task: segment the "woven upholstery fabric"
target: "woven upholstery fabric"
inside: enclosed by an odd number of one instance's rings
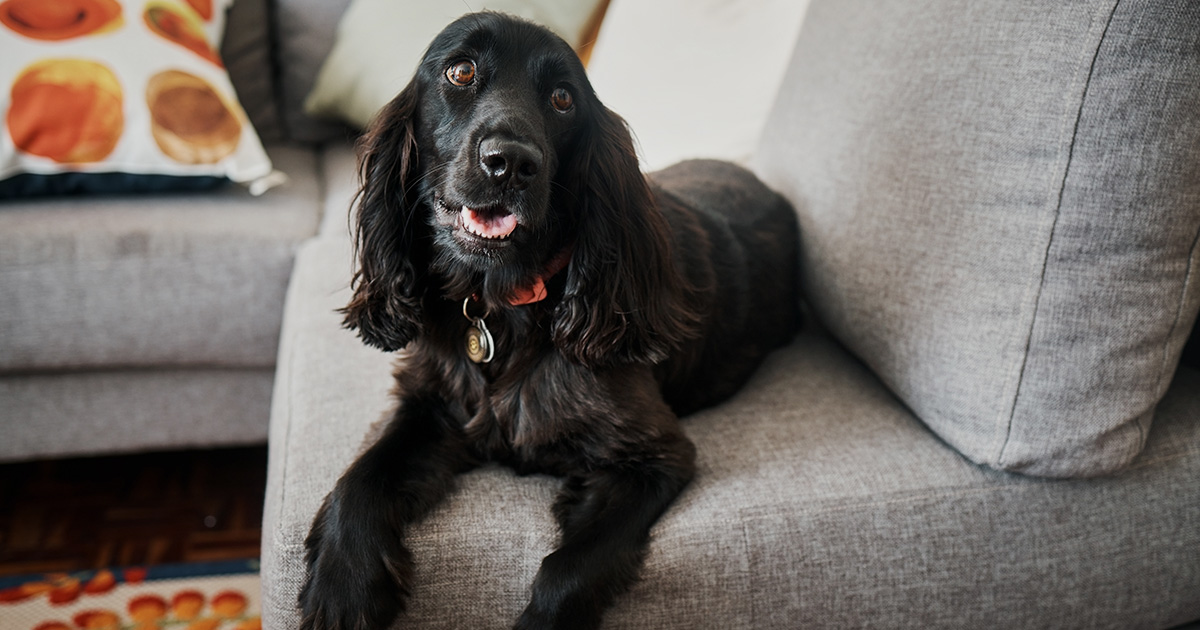
[[[812,310],[936,433],[975,462],[1010,471],[1056,477],[1101,475],[1132,462],[1146,441],[1156,406],[1170,381],[1200,303],[1197,253],[1200,213],[1200,4],[1165,0],[973,3],[961,0],[877,4],[858,0],[814,0],[758,153],[757,170],[795,204],[801,217],[804,283]]]
[[[98,196],[83,204],[77,199],[41,199],[0,207],[0,326],[0,461],[159,449],[264,443],[284,297],[297,247],[316,232],[321,216],[324,175],[317,152],[297,146],[274,146],[270,151],[275,164],[289,172],[291,180],[257,198],[235,185],[204,194]]]
[[[979,468],[943,445],[866,369],[825,334],[810,330],[769,359],[743,391],[726,404],[684,420],[686,430],[698,447],[698,476],[655,527],[643,578],[607,615],[604,628],[663,630],[880,627],[893,628],[1164,628],[1200,617],[1200,529],[1200,498],[1194,488],[1200,465],[1200,373],[1182,369],[1163,403],[1147,448],[1128,471],[1107,479],[1048,482]],[[286,630],[298,627],[297,596],[304,577],[303,543],[316,508],[391,406],[392,356],[368,348],[341,327],[335,309],[349,298],[350,246],[347,238],[323,237],[307,243],[300,251],[288,296],[271,419],[268,492],[264,515],[262,584],[265,627]],[[528,587],[542,558],[558,538],[550,510],[559,482],[544,476],[519,477],[491,466],[462,476],[457,490],[407,536],[418,566],[411,608],[396,627],[429,629],[510,628],[528,599]]]
[[[318,231],[318,235],[346,239],[351,235],[351,220],[352,202],[358,190],[359,184],[357,159],[353,144],[334,142],[324,146],[321,155],[321,161],[325,187],[324,212]]]
[[[290,174],[290,182],[255,198],[243,188],[233,186],[200,195],[99,197],[86,204],[72,199],[44,199],[0,208],[0,293],[7,297],[0,301],[0,372],[179,366],[271,367],[276,358],[283,299],[297,246],[316,232],[321,215],[319,177],[316,153],[299,147],[281,145],[272,149],[273,161]]]
[[[159,369],[141,370],[119,369],[76,372],[9,375],[0,380],[0,462],[56,457],[88,456],[109,453],[258,444],[265,443],[274,371],[272,367],[236,369]]]

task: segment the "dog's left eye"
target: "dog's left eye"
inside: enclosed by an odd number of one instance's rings
[[[571,110],[573,106],[573,97],[570,91],[563,87],[558,87],[550,94],[550,103],[557,111],[565,113]]]
[[[446,71],[446,78],[453,84],[460,87],[465,86],[471,83],[475,77],[476,67],[472,61],[464,60],[455,63],[449,66]]]

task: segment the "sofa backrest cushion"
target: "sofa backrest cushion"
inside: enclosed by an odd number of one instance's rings
[[[760,174],[792,200],[801,216],[803,281],[812,309],[936,434],[974,461],[1005,470],[1048,476],[1091,476],[1118,470],[1142,450],[1155,407],[1171,380],[1200,303],[1200,104],[1200,3],[1175,0],[1084,0],[1069,2],[935,0],[884,4],[861,0],[813,0],[755,161]]]
[[[315,83],[318,72],[333,47],[339,22],[350,0],[275,0],[276,51],[279,76],[280,113],[284,128],[289,138],[302,142],[321,142],[336,138],[350,138],[356,135],[341,124],[311,117],[304,112],[304,102]]]
[[[236,0],[228,10],[224,36],[221,43],[220,53],[228,71],[239,100],[263,143],[279,142],[284,136],[276,101],[274,69],[272,57],[271,14],[268,0]]]
[[[690,158],[719,158],[746,164],[752,156],[788,62],[808,0],[653,0],[610,0],[588,67],[589,79],[603,103],[627,121],[636,139],[642,169],[651,172]]]

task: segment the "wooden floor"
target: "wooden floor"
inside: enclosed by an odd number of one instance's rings
[[[266,447],[203,451],[191,451],[49,461],[0,465],[0,575],[86,570],[108,566],[135,566],[259,557],[266,468]]]

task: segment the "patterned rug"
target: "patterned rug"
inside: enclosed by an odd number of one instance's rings
[[[261,630],[259,564],[256,560],[117,568],[92,571],[0,578],[0,630]]]

